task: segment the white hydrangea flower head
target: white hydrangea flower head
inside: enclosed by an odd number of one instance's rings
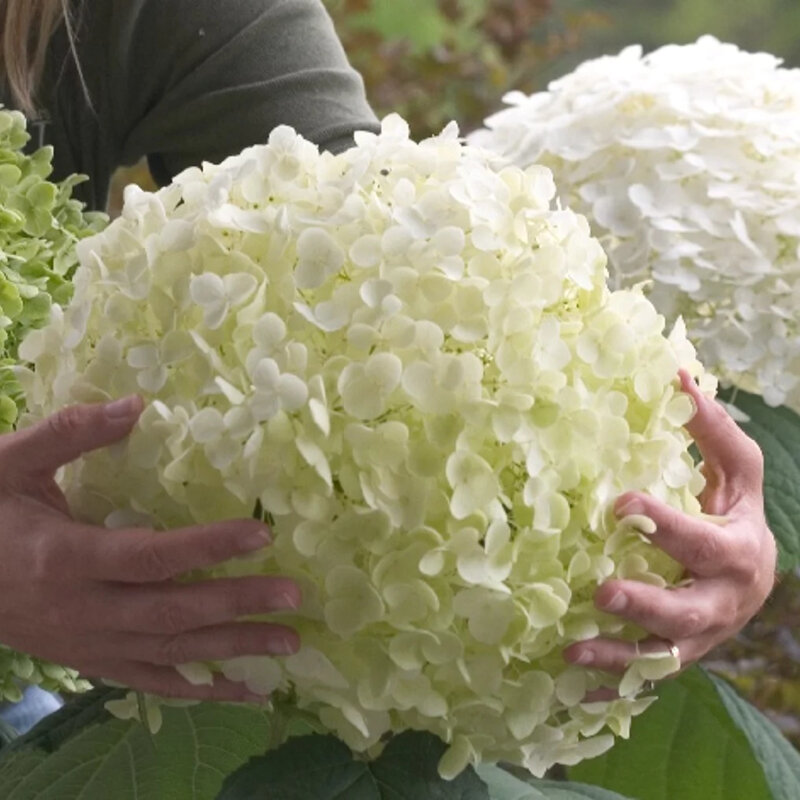
[[[551,205],[555,189],[547,168],[495,168],[486,153],[463,145],[454,126],[419,144],[399,117],[390,116],[379,134],[358,133],[356,146],[337,156],[321,152],[286,127],[273,132],[268,143],[216,164],[187,170],[155,195],[129,189],[121,218],[82,246],[73,302],[21,345],[32,370],[20,370],[33,419],[64,405],[141,393],[148,404],[130,440],[66,468],[61,481],[73,508],[84,518],[116,527],[146,523],[162,528],[264,512],[274,528],[274,544],[258,555],[224,564],[204,576],[260,574],[293,576],[304,588],[303,608],[277,616],[300,631],[302,649],[287,658],[256,657],[182,667],[186,679],[203,682],[220,671],[260,692],[286,689],[357,751],[375,747],[387,732],[412,728],[433,731],[451,745],[440,767],[449,776],[481,758],[524,764],[539,774],[554,762],[571,763],[606,749],[650,699],[637,697],[647,677],[639,670],[628,673],[621,700],[584,705],[584,693],[614,679],[562,661],[563,646],[602,633],[641,637],[642,632],[596,610],[591,599],[598,583],[614,575],[665,585],[679,581],[681,568],[646,539],[640,519],[615,520],[610,504],[624,490],[643,490],[694,514],[703,481],[688,452],[692,403],[674,380],[680,366],[699,376],[702,370],[680,325],[665,337],[664,320],[639,290],[611,292],[606,285],[605,255],[582,217]]]
[[[726,383],[763,395],[767,403],[800,409],[800,111],[800,70],[782,68],[780,60],[764,53],[751,54],[707,36],[688,46],[667,46],[643,56],[641,47],[629,47],[617,56],[590,60],[532,97],[513,92],[504,99],[511,106],[489,118],[470,140],[504,155],[519,166],[540,163],[552,168],[560,195],[568,206],[586,215],[609,256],[612,285],[617,289],[650,280],[648,296],[669,321],[682,315],[703,363]]]

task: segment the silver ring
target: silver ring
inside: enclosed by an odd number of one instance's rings
[[[672,643],[669,648],[669,652],[672,657],[680,664],[681,660],[681,656],[679,648],[675,643]]]

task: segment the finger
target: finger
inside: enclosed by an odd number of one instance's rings
[[[659,639],[649,639],[637,643],[601,637],[574,644],[565,649],[564,658],[571,663],[613,673],[623,673],[634,659],[641,655],[649,653],[668,653],[673,644]],[[686,640],[674,644],[679,649],[681,664],[689,663],[699,657],[693,642]]]
[[[254,576],[218,579],[185,584],[173,583],[133,590],[129,587],[117,587],[106,594],[115,613],[105,623],[109,630],[177,635],[259,614],[265,614],[298,608],[301,601],[300,590],[295,582],[287,578]]]
[[[97,677],[119,683],[134,689],[164,698],[175,698],[211,701],[246,702],[263,703],[267,697],[250,691],[242,684],[231,681],[220,675],[215,675],[213,685],[193,685],[173,668],[136,662],[108,662],[92,670]]]
[[[102,536],[92,538],[90,546],[83,545],[82,574],[93,579],[131,583],[161,582],[184,574],[192,570],[214,566],[235,557],[244,555],[267,546],[271,541],[270,531],[263,523],[253,519],[243,519],[218,522],[173,530],[158,532],[142,529],[130,529],[102,532]],[[87,532],[96,533],[99,529],[87,527]]]
[[[657,547],[669,554],[695,575],[711,576],[721,574],[738,561],[741,547],[736,537],[723,526],[682,512],[647,494],[630,492],[619,497],[615,504],[615,514],[620,518],[635,515],[644,515],[655,523],[655,532],[646,534]]]
[[[759,447],[736,423],[721,404],[705,396],[685,370],[679,372],[682,390],[691,396],[697,408],[695,415],[686,425],[687,430],[696,442],[706,464],[717,476],[732,481],[743,482],[753,490],[760,492],[763,475],[763,456]]]
[[[30,475],[51,474],[61,466],[70,462],[90,451],[115,443],[130,433],[142,410],[142,399],[134,395],[106,404],[75,405],[65,408],[28,428],[0,437],[0,463],[10,465],[16,472]]]
[[[595,604],[599,609],[640,625],[651,634],[671,641],[705,635],[734,624],[733,615],[735,606],[727,595],[726,584],[706,580],[695,583],[688,587],[672,589],[665,589],[635,581],[608,581],[599,588],[595,595]]]
[[[156,636],[136,634],[119,637],[114,644],[115,655],[122,659],[138,660],[160,665],[169,666],[198,661],[220,661],[243,656],[288,656],[298,651],[300,644],[299,637],[295,631],[285,625],[252,622],[211,626],[172,636]],[[102,643],[105,650],[109,650],[108,643]]]

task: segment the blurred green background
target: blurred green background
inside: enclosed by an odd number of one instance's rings
[[[573,69],[581,61],[636,43],[648,50],[669,42],[684,43],[709,33],[750,50],[765,50],[783,57],[788,65],[800,64],[800,2],[794,0],[576,0],[325,0],[352,61],[364,75],[370,99],[380,115],[396,110],[409,119],[417,137],[438,131],[449,119],[458,119],[465,131],[480,124],[481,120],[500,104],[502,95],[511,88],[530,92],[545,88],[549,80]]]
[[[501,106],[501,97],[512,88],[532,92],[545,88],[549,80],[570,71],[581,61],[637,43],[649,50],[666,43],[686,43],[708,33],[749,50],[768,51],[784,58],[788,66],[800,65],[800,0],[546,0],[325,0],[351,60],[364,77],[369,97],[379,116],[396,110],[408,119],[417,138],[437,132],[451,119],[458,119],[464,133],[481,124],[485,116]],[[784,575],[764,610],[737,639],[717,649],[708,659],[708,664],[734,681],[742,693],[771,716],[796,745],[800,746],[800,575]],[[118,174],[111,202],[112,213],[119,208],[121,186],[132,181],[148,186],[147,168],[141,165]]]
[[[787,66],[800,66],[800,4],[795,0],[652,0],[595,0],[591,3],[584,0],[555,0],[551,6],[563,13],[575,13],[590,7],[604,20],[599,27],[587,33],[574,51],[546,65],[541,74],[544,81],[570,70],[583,59],[606,53],[612,53],[629,44],[642,44],[647,51],[666,43],[684,43],[693,41],[703,34],[712,34],[724,41],[732,42],[749,51],[767,51],[782,57]]]

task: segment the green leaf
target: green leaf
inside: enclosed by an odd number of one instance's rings
[[[431,734],[409,731],[393,738],[375,761],[357,760],[344,744],[332,736],[308,736],[291,739],[281,747],[251,760],[248,764],[226,780],[218,800],[490,800],[486,787],[471,767],[451,781],[444,780],[437,772],[438,762],[445,750],[445,745]]]
[[[531,778],[526,782],[520,780],[501,768],[493,765],[482,765],[477,768],[478,774],[488,787],[491,800],[629,800],[618,794],[595,786],[568,782],[545,781]]]
[[[435,3],[425,0],[372,0],[368,11],[355,16],[350,22],[352,27],[373,31],[388,41],[407,40],[414,55],[432,50],[446,40],[450,32],[450,25]]]
[[[734,689],[724,681],[714,676],[710,676],[726,709],[735,723],[746,736],[755,755],[762,766],[773,800],[797,800],[800,796],[800,754],[784,737],[772,722],[753,706],[737,695]]]
[[[551,800],[632,800],[615,792],[608,791],[599,787],[573,782],[538,781],[533,784],[541,790],[544,796]]]
[[[17,405],[13,400],[5,395],[0,394],[0,433],[12,431],[18,415]]]
[[[264,711],[248,707],[208,703],[182,708],[163,708],[163,727],[155,738],[138,722],[114,719],[102,708],[105,701],[119,696],[118,692],[103,688],[72,702],[0,752],[0,783],[3,800],[146,800],[212,800],[218,793],[225,775],[235,770],[251,756],[262,751],[270,735],[269,719]]]
[[[11,725],[2,719],[0,719],[0,747],[3,747],[9,744],[19,737],[19,732]]]
[[[800,416],[787,407],[771,407],[766,405],[761,397],[738,390],[722,394],[722,398],[731,403],[749,416],[750,420],[740,424],[746,433],[760,445],[764,454],[765,462],[764,495],[767,518],[777,541],[779,553],[778,568],[784,571],[800,565]]]
[[[660,685],[658,701],[633,722],[631,739],[620,742],[606,754],[569,769],[569,778],[603,787],[640,800],[731,800],[736,797],[751,800],[772,800],[762,768],[747,738],[731,717],[711,678],[701,668],[692,668],[676,679]]]

